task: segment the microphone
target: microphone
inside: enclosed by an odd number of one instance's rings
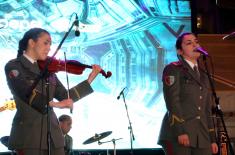
[[[80,36],[79,25],[79,23],[77,14],[76,13],[75,22],[74,20],[75,30],[75,35],[76,37]]]
[[[201,48],[202,47],[198,47],[193,51],[198,52],[203,55],[207,57],[209,57],[209,56],[208,52]]]
[[[122,95],[124,91],[126,88],[125,86],[119,94],[117,98],[119,100],[121,95]]]
[[[222,38],[224,40],[228,40],[235,39],[235,32],[233,32],[227,35]]]

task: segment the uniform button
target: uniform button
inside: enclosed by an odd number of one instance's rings
[[[196,119],[200,119],[200,116],[197,116]]]
[[[199,96],[200,99],[202,99],[202,96]]]
[[[202,90],[202,87],[200,85],[200,90]]]
[[[201,110],[201,107],[199,105],[198,110]]]

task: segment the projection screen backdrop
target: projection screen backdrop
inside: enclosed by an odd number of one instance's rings
[[[75,19],[75,14],[78,14],[80,36],[76,37],[74,34],[74,28],[67,38],[56,56],[59,59],[64,59],[64,52],[68,60],[76,60],[89,65],[94,64],[98,64],[102,67],[104,71],[112,71],[112,76],[107,79],[100,74],[92,85],[95,91],[90,95],[75,103],[73,114],[70,114],[69,110],[55,109],[58,117],[62,114],[67,114],[71,116],[73,120],[73,126],[69,134],[74,138],[74,149],[102,149],[113,148],[113,143],[107,143],[100,145],[96,142],[85,145],[81,143],[98,133],[112,131],[112,134],[101,140],[101,142],[116,139],[116,149],[130,149],[130,144],[129,125],[124,101],[122,97],[118,100],[117,97],[122,89],[125,88],[124,94],[127,107],[135,138],[133,144],[133,148],[158,148],[157,141],[162,118],[166,110],[162,94],[162,86],[161,79],[163,67],[168,63],[176,60],[175,43],[175,39],[180,33],[191,30],[191,12],[189,2],[185,0],[76,0],[0,0],[0,63],[1,67],[0,78],[1,87],[0,100],[0,107],[4,107],[13,98],[6,83],[4,68],[7,61],[17,56],[18,42],[26,31],[32,27],[41,27],[47,30],[51,33],[53,43],[50,54],[54,53],[65,34]],[[7,136],[10,134],[11,125],[13,117],[16,111],[13,107],[2,108],[0,115],[1,126],[0,133],[0,137]],[[84,80],[88,75],[91,70],[87,68],[82,75],[78,75],[68,74],[70,87]],[[58,72],[57,75],[66,87],[66,76],[65,72]],[[4,145],[0,144],[0,151],[8,151]]]

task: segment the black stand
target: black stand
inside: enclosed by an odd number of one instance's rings
[[[41,80],[46,79],[46,83],[47,87],[46,86],[47,97],[46,101],[47,105],[47,141],[48,151],[48,155],[51,155],[51,129],[50,114],[49,97],[49,83],[48,78],[49,74],[48,67],[51,63],[53,59],[61,47],[63,43],[71,31],[74,25],[78,25],[78,20],[77,15],[76,13],[76,18],[72,25],[71,26],[68,31],[62,39],[62,40],[58,46],[56,50],[52,56],[46,60],[46,63],[44,67],[41,71],[39,76],[35,79],[35,81],[32,85],[29,91],[29,93],[27,93],[28,97],[31,96],[32,93],[35,88],[39,82]]]
[[[133,142],[135,139],[134,135],[133,130],[129,116],[127,105],[125,99],[124,93],[122,93],[123,100],[124,102],[127,115],[128,121],[129,121],[129,125],[128,129],[130,130],[130,138],[131,150],[130,154],[133,155]]]
[[[212,94],[214,97],[216,105],[215,109],[216,115],[218,115],[222,123],[223,129],[224,129],[224,133],[228,142],[229,150],[231,154],[232,155],[234,155],[234,152],[231,144],[230,139],[228,135],[227,129],[226,128],[223,116],[223,113],[220,107],[219,100],[219,98],[217,97],[213,81],[212,82],[211,74],[209,72],[208,66],[207,64],[206,57],[207,56],[203,55],[203,60],[206,71],[207,76],[209,80],[211,89],[212,90]],[[220,147],[220,143],[219,146]],[[220,152],[220,148],[219,149]]]
[[[47,96],[46,100],[47,106],[47,141],[48,151],[48,155],[51,155],[51,125],[50,118],[51,118],[50,114],[49,99],[49,71],[46,77],[45,76],[46,80],[46,88]]]

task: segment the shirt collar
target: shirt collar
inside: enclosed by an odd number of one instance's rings
[[[33,64],[33,63],[37,62],[37,61],[31,58],[31,57],[24,53],[23,55]]]
[[[194,66],[198,66],[197,62],[196,64],[195,64],[190,61],[186,59],[184,60],[189,64],[192,69],[193,69]]]

